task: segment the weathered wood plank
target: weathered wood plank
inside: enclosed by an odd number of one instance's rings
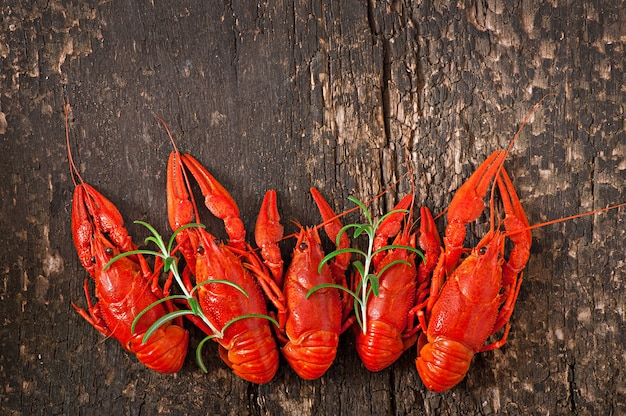
[[[506,147],[532,106],[546,93],[553,92],[526,126],[506,163],[532,224],[626,201],[623,56],[626,18],[622,1],[505,2],[371,1],[280,2],[153,2],[35,2],[32,6],[10,0],[0,10],[0,110],[6,117],[6,128],[0,123],[3,168],[0,173],[2,283],[0,287],[0,414],[99,414],[189,414],[273,414],[618,414],[626,412],[624,341],[625,265],[622,244],[626,235],[623,210],[534,230],[532,253],[513,319],[509,341],[503,349],[476,356],[467,378],[452,391],[440,395],[426,391],[415,370],[413,348],[388,370],[370,374],[360,363],[351,333],[342,337],[338,360],[325,376],[314,382],[300,380],[284,361],[274,381],[255,386],[233,376],[212,348],[205,349],[210,374],[201,374],[190,355],[181,373],[171,377],[148,371],[114,341],[104,339],[75,313],[70,302],[85,306],[82,283],[85,276],[71,242],[69,218],[72,185],[65,155],[63,105],[65,96],[72,102],[71,141],[82,175],[121,208],[132,234],[140,239],[147,233],[131,221],[139,218],[167,231],[164,187],[166,158],[172,146],[152,114],[162,116],[170,125],[180,148],[200,159],[237,198],[247,230],[252,230],[263,192],[275,187],[288,233],[297,229],[289,220],[315,225],[320,219],[307,192],[316,185],[338,210],[349,208],[348,194],[368,199],[411,170],[418,201],[438,213],[444,210],[456,189],[492,150]],[[406,178],[377,205],[378,214],[413,187]],[[485,219],[471,230],[473,239],[485,230]],[[207,221],[211,230],[221,235],[218,221]],[[282,243],[287,256],[291,242]],[[194,331],[192,345],[201,339]]]

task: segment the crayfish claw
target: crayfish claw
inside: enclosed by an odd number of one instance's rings
[[[280,222],[280,218],[277,207],[276,194],[275,190],[268,190],[265,194],[257,220],[255,228],[255,240],[258,247],[261,248],[261,252],[264,262],[271,272],[274,279],[279,286],[282,286],[283,270],[284,263],[277,243],[281,240],[284,234],[284,229]]]
[[[234,199],[221,183],[216,180],[208,171],[205,167],[192,156],[184,153],[181,157],[183,162],[197,182],[205,199],[205,204],[212,214],[224,221],[225,228],[230,240],[229,244],[238,248],[245,249],[245,231],[242,220],[240,218],[240,211]]]

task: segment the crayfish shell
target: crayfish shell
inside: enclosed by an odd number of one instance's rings
[[[425,386],[430,390],[436,392],[442,392],[450,389],[459,383],[465,376],[469,369],[471,361],[475,353],[471,349],[459,342],[444,338],[440,338],[421,346],[425,339],[425,334],[420,339],[418,356],[416,362],[416,366],[419,374]]]
[[[125,347],[129,351],[135,353],[139,361],[149,368],[162,373],[176,373],[182,368],[187,351],[189,332],[177,325],[172,324],[165,327],[160,328],[152,334],[146,343],[142,343],[143,334],[136,334],[130,339]]]

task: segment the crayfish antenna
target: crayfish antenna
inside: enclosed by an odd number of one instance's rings
[[[153,116],[162,124],[165,129],[172,144],[175,152],[178,154],[180,153],[177,147],[170,130],[166,122],[159,116],[153,113]]]
[[[495,179],[500,175],[504,161],[508,156],[521,133],[523,128],[525,127],[547,97],[552,96],[556,96],[556,93],[548,93],[543,96],[532,108],[521,124],[516,133],[509,143],[506,150],[504,152],[504,156],[501,161],[499,166],[494,176]],[[494,217],[494,201],[495,187],[496,186],[492,186],[490,198],[490,217],[491,231],[493,231]]]
[[[621,203],[583,213],[573,215],[561,218],[550,220],[542,223],[531,225],[525,228],[520,229],[510,232],[506,232],[504,235],[507,237],[520,233],[544,227],[550,225],[571,220],[574,219],[597,214],[620,208],[626,206],[626,201]]]
[[[531,118],[541,105],[544,100],[549,96],[556,96],[556,93],[548,93],[541,98],[533,107],[529,113],[525,118],[513,138],[510,142],[505,152],[506,152],[507,157],[514,145],[520,135],[522,130],[525,126],[529,122]]]
[[[404,174],[409,176],[411,187],[412,194],[415,196],[416,190],[415,178],[413,174],[411,162],[411,154],[408,148],[408,143],[405,147],[405,162],[407,170],[408,171]],[[409,222],[413,217],[414,208],[415,202],[415,198],[412,198],[409,211]],[[408,227],[406,228],[412,229],[412,227]],[[401,178],[404,176],[403,174]]]
[[[397,186],[403,179],[412,172],[408,171],[403,174],[396,180],[380,192],[374,196],[369,199],[361,202],[366,206],[370,204],[379,199],[387,193],[393,188]],[[336,220],[344,217],[349,214],[360,210],[361,209],[358,205],[326,219],[321,223],[314,227],[318,230],[323,227]],[[293,233],[282,237],[284,238],[280,241],[290,238],[296,237],[297,233]]]
[[[70,105],[68,101],[64,104],[65,120],[65,126],[66,144],[68,155],[70,174],[75,187],[79,185],[76,180],[77,177],[81,184],[84,184],[83,178],[81,176],[76,166],[72,156],[71,149],[69,133],[69,121]]]

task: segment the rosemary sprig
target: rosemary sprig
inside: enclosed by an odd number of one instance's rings
[[[209,327],[213,334],[205,337],[198,345],[196,349],[196,362],[204,373],[208,371],[202,359],[201,349],[207,341],[214,338],[219,339],[223,338],[227,327],[240,320],[248,318],[262,318],[270,320],[278,327],[278,322],[270,316],[259,314],[245,314],[234,318],[227,322],[220,331],[203,312],[194,294],[200,286],[208,284],[224,284],[232,286],[240,291],[248,298],[248,295],[243,288],[232,282],[220,279],[204,281],[197,284],[189,291],[183,282],[178,267],[178,257],[172,254],[177,235],[186,228],[195,227],[205,228],[204,224],[193,223],[187,224],[176,230],[170,238],[166,247],[163,237],[149,224],[142,221],[134,221],[144,226],[153,234],[144,240],[144,244],[153,243],[157,246],[159,251],[149,250],[135,250],[119,254],[110,260],[102,269],[105,270],[116,261],[124,257],[139,254],[151,255],[163,259],[163,268],[166,273],[170,272],[183,294],[179,295],[171,295],[156,301],[137,314],[131,326],[131,330],[134,334],[136,325],[142,316],[152,308],[164,302],[176,299],[181,299],[186,301],[190,308],[173,311],[166,314],[154,322],[148,329],[141,340],[144,344],[156,330],[166,323],[180,316],[189,315],[197,316]]]
[[[367,220],[364,224],[354,223],[343,226],[337,236],[335,244],[339,245],[341,235],[351,229],[355,229],[352,237],[357,238],[365,233],[368,238],[368,247],[366,252],[356,248],[346,248],[336,250],[326,255],[320,262],[317,271],[321,273],[323,265],[339,255],[346,253],[354,253],[362,257],[365,261],[355,260],[352,264],[357,271],[360,278],[354,291],[337,284],[324,284],[313,287],[306,295],[307,299],[317,290],[328,287],[336,288],[345,291],[354,298],[354,309],[356,320],[365,335],[367,328],[367,303],[370,295],[379,296],[380,278],[387,269],[397,264],[405,264],[410,265],[409,261],[399,259],[389,263],[379,271],[371,271],[373,258],[377,254],[392,249],[402,249],[414,252],[424,260],[423,254],[414,247],[403,245],[386,245],[374,251],[374,242],[377,230],[384,220],[391,215],[398,213],[406,213],[410,211],[403,209],[398,209],[388,212],[375,222],[371,213],[364,203],[350,195],[349,200],[356,204],[362,211]]]

